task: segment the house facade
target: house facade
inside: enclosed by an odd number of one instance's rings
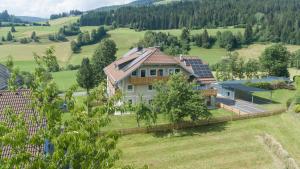
[[[208,65],[202,62],[202,60],[197,57],[184,56],[176,57],[167,55],[161,52],[159,48],[151,47],[153,48],[135,48],[130,51],[121,58],[117,60],[105,68],[104,70],[107,76],[107,92],[109,96],[113,96],[118,89],[124,94],[124,102],[135,103],[139,102],[141,97],[145,102],[151,103],[152,99],[155,94],[153,84],[158,81],[167,81],[172,74],[180,72],[187,76],[190,81],[195,81],[197,84],[195,90],[201,90],[206,99],[207,104],[214,107],[216,99],[217,91],[212,88],[211,84],[215,82],[213,75],[210,70]]]

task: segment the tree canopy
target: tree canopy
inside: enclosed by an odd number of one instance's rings
[[[193,89],[193,84],[188,82],[187,77],[180,73],[171,76],[169,81],[166,83],[160,82],[155,85],[156,95],[154,96],[153,103],[155,111],[157,111],[164,114],[168,117],[169,121],[174,123],[179,122],[183,120],[187,117],[194,121],[200,118],[207,118],[211,116],[210,112],[208,110],[204,100],[199,91]]]

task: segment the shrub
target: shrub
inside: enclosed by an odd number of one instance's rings
[[[263,89],[272,90],[273,89],[271,84],[267,82],[261,82],[255,83],[247,82],[246,85],[252,87],[260,88]]]
[[[67,65],[66,71],[67,70],[78,70],[80,67],[80,65],[74,65],[71,64]]]
[[[287,108],[289,108],[294,99],[292,98],[291,98],[287,100],[286,104]]]
[[[296,113],[300,113],[300,105],[298,104],[297,104],[294,109],[294,110]]]
[[[20,41],[21,44],[26,44],[31,42],[31,40],[27,38],[24,38],[20,39]]]

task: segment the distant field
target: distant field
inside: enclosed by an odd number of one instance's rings
[[[151,168],[160,169],[174,169],[195,168],[212,169],[216,168],[221,169],[254,169],[261,168],[266,169],[283,168],[278,161],[267,149],[258,136],[263,133],[267,132],[277,139],[290,154],[299,164],[300,160],[300,132],[299,128],[300,122],[299,117],[296,117],[292,114],[284,114],[271,117],[238,121],[200,127],[195,129],[179,131],[177,136],[170,136],[166,133],[129,135],[122,137],[118,146],[123,151],[120,164],[132,164],[137,167],[141,167],[146,164]]]
[[[76,84],[77,84],[76,77],[77,71],[75,70],[73,71],[62,71],[60,72],[52,73],[54,81],[55,81],[61,91],[65,91],[69,89],[72,86]],[[83,90],[81,89],[80,89],[78,90]]]
[[[272,45],[273,44],[266,44],[268,45],[260,44],[255,44],[251,45],[246,48],[243,48],[235,51],[239,53],[239,56],[246,58],[258,58],[262,54],[265,49],[266,48]],[[291,52],[295,52],[295,51],[300,49],[300,45],[285,45],[288,49]]]
[[[66,63],[71,55],[71,51],[69,42],[62,42],[60,43],[56,43],[48,44],[42,45],[44,44],[16,44],[4,45],[0,45],[0,62],[6,61],[7,57],[7,56],[11,55],[14,59],[16,61],[33,61],[34,59],[33,53],[42,54],[43,54],[48,47],[53,46],[55,47],[56,53],[55,53],[59,62],[64,63]]]

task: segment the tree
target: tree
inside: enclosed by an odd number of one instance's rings
[[[206,29],[205,29],[201,37],[202,37],[201,41],[202,39],[202,47],[205,48],[210,48],[211,47],[211,43],[210,38]]]
[[[88,94],[89,94],[89,91],[96,85],[95,80],[95,75],[91,63],[90,65],[90,60],[88,58],[84,58],[82,61],[81,66],[78,71],[77,76],[77,81],[80,87],[84,88],[86,89]]]
[[[36,42],[38,42],[38,37],[36,36],[36,32],[34,30],[31,35],[31,39],[35,41]]]
[[[104,73],[103,69],[111,63],[116,60],[116,55],[115,57],[117,50],[116,45],[114,41],[109,39],[104,39],[95,51],[93,55],[92,61],[95,72],[94,72],[95,74],[94,75],[96,79],[97,84],[98,83],[106,79],[105,73]]]
[[[175,123],[182,121],[186,117],[190,117],[194,121],[200,118],[207,118],[211,116],[210,112],[208,110],[204,100],[199,91],[194,90],[193,85],[187,81],[187,77],[180,73],[172,75],[167,83],[160,82],[155,85],[156,93],[153,100],[154,108],[155,111],[165,114],[168,118],[170,122]]]
[[[71,50],[75,53],[77,53],[81,50],[79,45],[78,45],[76,41],[72,40],[71,43]]]
[[[190,38],[190,30],[188,28],[184,28],[183,27],[182,32],[180,36],[180,40],[185,41],[187,41],[189,44]]]
[[[156,112],[152,111],[150,107],[149,106],[151,105],[146,105],[141,97],[139,102],[135,105],[134,106],[134,112],[136,116],[136,120],[139,128],[140,126],[141,121],[145,121],[147,126],[151,126],[152,124],[156,124],[157,116]]]
[[[253,33],[252,26],[249,24],[247,24],[244,34],[244,43],[246,44],[250,44],[253,40]]]
[[[6,38],[7,41],[12,41],[13,40],[13,36],[11,32],[12,31],[9,31]]]
[[[55,83],[47,78],[47,70],[42,65],[42,60],[37,59],[38,66],[35,71],[33,83],[31,87],[31,94],[29,95],[31,102],[28,107],[35,110],[34,116],[31,121],[38,130],[31,135],[28,135],[31,129],[24,121],[25,117],[25,113],[15,114],[12,109],[8,108],[5,112],[6,121],[0,124],[0,146],[9,146],[13,149],[11,158],[4,159],[0,157],[1,168],[28,168],[40,168],[51,169],[56,168],[60,169],[71,168],[106,169],[112,168],[114,164],[119,158],[120,152],[116,147],[118,137],[115,133],[109,132],[98,135],[102,128],[107,125],[109,121],[107,111],[111,105],[104,101],[99,105],[92,108],[90,113],[86,113],[84,108],[76,108],[73,93],[77,87],[73,86],[67,91],[64,98],[58,95],[59,91]],[[28,144],[32,147],[42,147],[50,145],[50,151],[35,154],[28,152]],[[92,92],[95,96],[93,101],[104,100],[110,99],[98,97],[104,95],[105,91],[102,87]],[[71,117],[64,122],[61,121],[65,110],[60,108],[63,103],[67,105],[68,111]],[[9,128],[14,125],[14,130]]]
[[[35,59],[39,58],[40,59],[44,62],[41,63],[44,63],[47,68],[49,72],[58,72],[60,68],[55,55],[55,50],[53,46],[47,49],[46,50],[43,56],[40,56],[36,54],[33,55],[35,55]]]
[[[14,32],[12,33],[16,32],[16,30],[14,26],[14,24],[11,28],[11,32]]]
[[[13,58],[10,54],[7,58],[6,64],[5,64],[7,68],[11,71],[13,70],[14,66]]]
[[[254,59],[249,59],[245,64],[245,74],[248,79],[257,78],[258,78],[258,73],[260,69],[260,62],[259,64],[258,60]]]
[[[275,44],[265,49],[265,50],[261,56],[260,56],[259,60],[262,66],[262,70],[266,72],[270,76],[289,77],[288,66],[289,60],[291,55],[287,48],[285,47],[281,44]]]

